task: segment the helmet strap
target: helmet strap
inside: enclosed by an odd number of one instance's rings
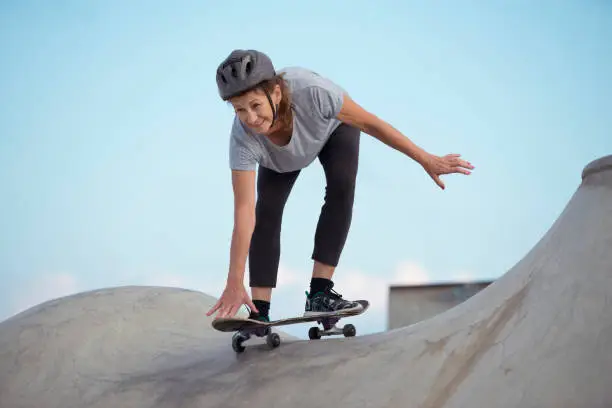
[[[278,116],[278,111],[279,105],[277,104],[276,106],[274,105],[270,95],[267,90],[262,88],[267,97],[273,112],[273,118],[272,120],[271,127],[273,126]]]

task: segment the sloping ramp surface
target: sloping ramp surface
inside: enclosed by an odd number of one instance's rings
[[[612,155],[590,163],[584,170],[582,182],[558,219],[537,245],[501,278],[459,306],[416,325],[379,334],[347,339],[285,342],[275,351],[251,346],[243,355],[235,355],[229,346],[227,334],[211,332],[204,312],[214,299],[190,292],[172,292],[151,297],[151,288],[116,289],[66,298],[0,323],[0,407],[133,407],[200,407],[308,408],[317,407],[427,407],[464,408],[482,407],[595,408],[612,406],[612,209]],[[113,301],[113,297],[124,300],[127,289],[149,301]],[[95,318],[101,313],[115,313],[112,319]],[[57,311],[61,309],[71,317],[59,320]]]

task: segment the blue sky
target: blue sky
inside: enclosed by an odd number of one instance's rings
[[[337,274],[338,289],[348,297],[369,297],[376,305],[363,319],[361,332],[384,330],[387,286],[398,281],[495,279],[518,261],[552,224],[578,185],[581,170],[589,161],[611,152],[612,70],[612,6],[605,2],[448,2],[444,3],[337,1],[322,7],[309,2],[230,3],[194,1],[58,2],[11,1],[0,4],[0,93],[0,180],[3,192],[0,209],[0,319],[52,297],[95,288],[127,284],[179,285],[219,296],[227,272],[232,222],[232,198],[227,153],[232,109],[218,98],[214,77],[216,65],[234,48],[256,48],[267,52],[278,67],[296,65],[314,69],[346,88],[356,101],[396,127],[416,143],[434,154],[460,153],[477,167],[471,176],[446,176],[447,191],[441,191],[414,162],[364,134],[353,225]],[[273,317],[300,313],[310,274],[313,236],[323,197],[324,177],[317,161],[302,173],[285,209],[281,282],[273,301]]]

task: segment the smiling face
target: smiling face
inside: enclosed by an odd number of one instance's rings
[[[259,88],[230,99],[230,102],[239,118],[244,124],[256,133],[265,134],[270,133],[273,120],[273,111],[266,94]],[[275,106],[279,104],[281,99],[281,91],[279,86],[276,85],[270,95]]]

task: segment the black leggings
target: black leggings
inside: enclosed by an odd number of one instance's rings
[[[360,130],[345,124],[341,125],[333,132],[318,157],[326,176],[326,185],[324,201],[316,229],[312,259],[330,266],[337,266],[346,241],[351,222],[358,165]],[[286,202],[300,171],[281,173],[260,166],[258,171],[257,188],[256,221],[249,252],[249,274],[251,287],[276,287],[280,253],[280,249],[282,216]]]

